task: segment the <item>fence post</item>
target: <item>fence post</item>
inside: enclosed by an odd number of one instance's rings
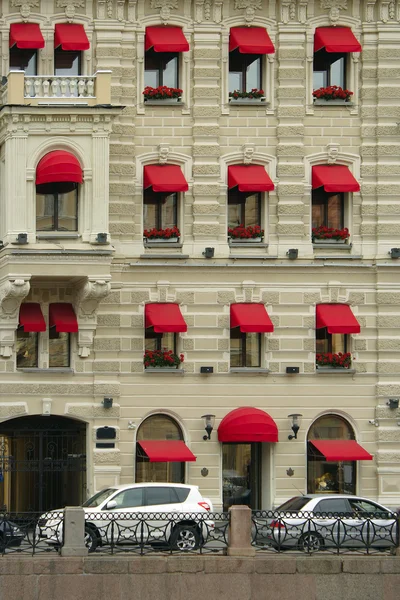
[[[229,532],[229,541],[227,554],[230,556],[255,556],[255,549],[251,544],[252,516],[251,510],[248,506],[242,505],[236,505],[229,508],[230,517]]]
[[[85,545],[85,521],[83,508],[79,507],[66,507],[64,510],[64,524],[63,545],[61,549],[61,556],[87,556],[88,550]]]

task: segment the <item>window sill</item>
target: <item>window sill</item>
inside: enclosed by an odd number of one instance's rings
[[[270,103],[266,102],[266,98],[255,99],[245,98],[235,99],[229,98],[229,103],[230,105],[234,105],[253,106],[253,105],[260,106],[264,106],[268,107]]]
[[[146,373],[151,373],[149,374],[160,373],[165,374],[180,375],[184,375],[185,372],[184,369],[177,369],[168,367],[162,368],[164,367],[148,367],[144,369],[145,374]]]
[[[45,239],[77,239],[81,237],[82,236],[78,233],[72,232],[42,232],[36,234],[36,239],[42,240]]]
[[[17,371],[32,373],[72,373],[75,371],[70,367],[64,367],[44,368],[33,368],[35,367],[30,368],[24,367],[26,368],[21,368],[17,367]]]
[[[328,367],[318,367],[317,365],[316,369],[316,373],[319,374],[327,374],[325,373],[332,374],[332,373],[339,374],[355,374],[357,370],[353,369],[338,368]]]
[[[269,373],[269,369],[263,368],[253,368],[241,367],[237,367],[235,368],[230,368],[229,372],[231,373],[244,374],[267,374]]]
[[[313,248],[321,248],[325,249],[329,248],[333,248],[336,250],[346,250],[350,251],[352,248],[352,243],[348,244],[340,241],[333,240],[325,241],[325,242],[321,240],[322,241],[318,241],[312,242]]]
[[[344,106],[353,107],[355,103],[351,102],[342,100],[328,100],[318,99],[320,100],[316,100],[313,102],[314,106]]]
[[[144,248],[162,248],[166,247],[171,248],[171,247],[176,248],[182,248],[183,244],[177,241],[160,240],[160,241],[153,242],[155,241],[150,241],[144,242]]]
[[[177,106],[181,107],[186,105],[180,100],[168,99],[158,99],[153,100],[144,100],[144,106]]]

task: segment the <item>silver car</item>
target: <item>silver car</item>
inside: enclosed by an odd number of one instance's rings
[[[274,518],[269,520],[268,524],[260,527],[256,520],[256,530],[263,531],[264,543],[281,550],[290,549],[298,549],[305,552],[313,552],[325,549],[355,549],[359,548],[381,550],[388,549],[395,546],[397,542],[398,529],[397,515],[392,510],[369,499],[357,496],[333,494],[321,495],[314,495],[310,494],[292,498],[277,508],[274,512]],[[257,532],[254,540],[257,546]]]

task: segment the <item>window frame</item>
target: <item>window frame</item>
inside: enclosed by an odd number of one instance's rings
[[[242,220],[235,226],[238,226],[243,223],[246,227],[246,221],[245,217],[246,215],[246,202],[248,197],[255,195],[257,195],[258,208],[257,212],[258,222],[254,224],[259,226],[264,230],[263,223],[262,196],[263,192],[240,192],[235,188],[231,188],[233,189],[228,190],[227,209],[228,213],[227,218],[228,223],[228,227],[230,227],[229,222],[229,205],[242,205],[240,211]],[[234,201],[236,198],[236,202]]]
[[[333,335],[342,337],[342,349],[334,351],[345,353],[351,351],[348,349],[350,346],[350,339],[349,334],[332,334],[328,333],[327,328],[323,326],[323,328],[316,329],[316,334],[315,338],[316,342],[316,353],[334,353],[333,344],[334,340]],[[327,350],[317,350],[317,341],[323,341],[327,343]]]
[[[42,196],[51,195],[53,196],[53,214],[51,215],[53,219],[54,227],[51,229],[37,229],[38,220],[37,209],[37,204],[36,205],[36,230],[39,234],[52,233],[58,233],[62,234],[69,233],[74,234],[79,231],[79,184],[74,184],[75,187],[70,191],[75,192],[75,199],[76,229],[58,229],[59,213],[59,196],[67,192],[51,191],[46,193],[42,193],[37,191],[37,187],[43,187],[41,186],[36,186],[36,203],[37,203],[37,198],[38,195]],[[52,184],[44,184],[47,186],[52,186]]]
[[[317,200],[322,200],[321,204],[323,205],[323,211],[324,213],[323,222],[316,225],[312,222],[312,227],[318,227],[323,226],[330,227],[334,227],[342,230],[345,226],[346,220],[345,216],[346,208],[346,201],[345,196],[347,196],[348,192],[326,192],[322,187],[312,190],[311,210],[312,213]],[[337,227],[328,224],[328,219],[329,215],[328,212],[330,198],[334,196],[340,196],[340,223]]]
[[[50,340],[55,339],[59,339],[59,332],[55,332],[55,326],[51,327],[48,327],[48,369],[65,368],[71,368],[71,333],[65,332],[61,332],[67,335],[66,341],[67,347],[67,359],[68,357],[67,363],[69,364],[58,366],[53,366],[49,363],[51,363]],[[53,337],[54,333],[58,335]]]
[[[25,332],[22,325],[18,325],[16,332],[16,370],[25,369],[32,369],[39,368],[39,332]],[[21,333],[27,334],[26,337],[30,337],[31,334],[35,334],[35,363],[37,363],[33,366],[22,366],[18,364],[18,347],[17,349],[18,341],[18,334]],[[24,337],[21,338],[24,339]]]
[[[179,228],[180,198],[180,192],[174,192],[169,193],[161,192],[154,192],[151,187],[143,190],[143,231],[146,229],[151,229],[154,227],[158,229],[165,229],[167,226],[162,223],[162,208],[163,198],[166,198],[170,196],[175,196],[173,210],[174,215],[175,227]],[[145,221],[145,208],[146,204],[155,204],[157,213],[156,218],[157,224],[152,226],[146,226]],[[153,240],[147,240],[150,242]]]
[[[348,71],[348,66],[349,62],[348,57],[348,53],[343,52],[337,53],[328,53],[325,48],[322,48],[313,54],[313,90],[318,89],[321,87],[327,87],[331,85],[338,85],[344,89],[347,89]],[[333,64],[342,59],[344,60],[343,73],[342,75],[343,79],[340,84],[331,82],[332,76],[331,68]],[[314,73],[326,73],[326,83],[321,86],[315,87],[314,84]],[[316,62],[321,63],[321,68],[315,69]]]
[[[247,68],[255,61],[259,60],[258,72],[259,84],[257,89],[263,89],[264,55],[262,54],[250,54],[240,53],[238,48],[229,52],[228,69],[228,84],[229,92],[233,92],[234,90],[230,88],[230,73],[241,73],[241,85],[239,91],[244,92],[249,91],[253,88],[247,89]],[[231,61],[242,59],[241,71],[231,69]],[[254,57],[252,62],[249,57]]]
[[[60,45],[56,48],[54,48],[54,58],[53,56],[54,64],[54,76],[59,77],[79,77],[83,75],[82,71],[82,67],[84,63],[82,55],[82,51],[78,50],[63,50]],[[63,56],[70,55],[70,56],[75,55],[78,60],[78,73],[71,73],[61,74],[57,73],[57,66],[57,57]]]
[[[172,350],[174,354],[178,354],[178,333],[171,333],[173,336],[173,347],[171,348],[162,343],[165,333],[158,333],[154,332],[154,327],[147,327],[145,330],[145,350],[152,350],[161,351],[165,349]],[[156,340],[156,349],[150,348],[152,349],[146,347],[146,340]]]
[[[38,75],[38,70],[39,58],[37,49],[19,48],[15,45],[9,48],[9,71],[25,71],[25,75],[30,77]],[[34,73],[28,73],[25,67],[21,64],[20,66],[12,65],[12,57],[15,59],[19,57],[22,64],[23,58],[29,55],[30,54],[32,55],[26,64],[28,67],[30,60],[34,59]]]
[[[254,332],[250,333],[241,332],[240,327],[230,328],[230,369],[243,368],[253,368],[258,369],[262,368],[262,340],[261,333]],[[247,354],[247,335],[257,335],[258,343],[258,366],[248,365],[246,360]],[[239,354],[241,358],[241,364],[237,366],[232,366],[232,345],[231,343],[233,339],[240,339],[239,348]]]
[[[157,68],[155,69],[151,69],[151,71],[158,71],[157,77],[158,81],[156,87],[165,85],[163,81],[164,79],[163,58],[166,64],[174,59],[176,59],[176,71],[175,75],[176,85],[166,87],[173,87],[180,88],[181,70],[181,52],[155,52],[154,48],[150,48],[144,52],[144,80],[145,88],[148,84],[146,82],[146,71],[150,71],[150,69],[146,69],[146,60],[151,59],[158,63]],[[169,57],[169,61],[165,61],[167,57]]]

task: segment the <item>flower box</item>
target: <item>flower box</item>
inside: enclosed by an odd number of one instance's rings
[[[146,242],[156,243],[165,242],[169,243],[179,241],[180,235],[179,229],[175,226],[171,228],[161,229],[154,228],[150,230],[145,229],[143,233],[143,237]]]
[[[159,102],[172,101],[175,103],[181,100],[183,90],[179,88],[173,88],[165,86],[159,86],[156,88],[150,87],[152,86],[147,86],[143,92],[145,102],[148,101],[154,102],[161,101]]]
[[[350,352],[344,353],[338,352],[340,353],[316,353],[316,365],[317,369],[322,369],[326,368],[331,369],[348,369],[351,367],[352,357]]]
[[[165,98],[163,99],[146,99],[145,98],[144,103],[170,105],[168,104],[174,105],[181,102],[181,98]]]
[[[324,101],[335,102],[342,103],[346,102],[350,100],[353,94],[354,93],[346,89],[344,89],[339,86],[331,85],[333,86],[322,87],[318,89],[313,91],[313,95],[314,101]]]
[[[331,245],[343,245],[347,244],[347,240],[345,239],[339,239],[341,240],[333,239],[324,239],[314,238],[313,241],[314,244]]]
[[[312,229],[312,243],[329,242],[334,242],[338,241],[344,244],[350,236],[350,234],[347,228],[338,229],[327,227],[323,225]]]
[[[240,90],[233,90],[233,92],[229,92],[229,102],[237,102],[235,101],[242,102],[249,101],[254,102],[255,100],[258,102],[265,100],[264,90],[260,90],[256,88],[254,88],[248,92],[243,92]]]
[[[348,105],[352,105],[352,103],[347,100],[341,99],[314,99],[314,104],[318,106],[319,105],[343,105],[347,104]]]
[[[257,238],[242,238],[244,239],[238,238],[229,238],[229,243],[254,243],[261,243],[263,240],[263,238],[259,237]]]
[[[232,103],[247,104],[258,104],[261,102],[265,102],[266,98],[265,97],[262,97],[258,98],[229,98],[229,102]]]
[[[179,238],[177,237],[172,237],[167,239],[163,238],[157,238],[153,239],[145,238],[144,239],[147,244],[171,243],[175,243],[179,242]]]
[[[145,369],[155,369],[176,370],[181,364],[184,360],[184,354],[177,355],[171,350],[145,350],[144,357],[144,365]]]
[[[264,236],[264,230],[258,225],[245,227],[243,224],[238,225],[238,226],[231,228],[228,227],[228,237],[231,242],[251,242],[252,240],[261,242]]]
[[[179,368],[175,366],[171,366],[157,367],[148,366],[144,368],[147,371],[155,371],[159,372],[164,371],[175,371]]]

